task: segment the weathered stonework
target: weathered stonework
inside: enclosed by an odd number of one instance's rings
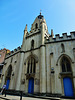
[[[49,32],[48,31],[45,19],[44,18],[42,15],[38,15],[40,16],[37,16],[33,24],[32,25],[30,32],[27,31],[27,24],[24,31],[24,34],[22,46],[12,51],[6,56],[5,60],[5,64],[3,68],[2,77],[2,82],[1,87],[6,83],[7,85],[8,75],[7,77],[8,69],[11,65],[12,67],[11,75],[9,78],[10,82],[9,85],[9,89],[21,90],[25,92],[26,93],[31,92],[32,94],[32,91],[29,90],[29,87],[30,81],[34,82],[33,87],[33,92],[35,93],[56,93],[60,94],[65,95],[65,93],[63,79],[67,77],[71,79],[72,80],[73,92],[75,95],[75,32],[71,32],[71,35],[67,35],[67,33],[63,33],[61,37],[60,36],[59,34],[56,34],[54,39],[53,31],[51,31],[51,35],[47,33]],[[67,59],[68,63],[69,62],[71,69],[70,71],[70,68],[65,71],[64,70],[62,64],[63,64],[62,59]]]

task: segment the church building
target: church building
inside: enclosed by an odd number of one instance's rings
[[[26,93],[46,93],[59,94],[67,96],[74,96],[75,94],[75,32],[70,32],[70,35],[67,35],[67,33],[63,33],[61,37],[59,34],[53,35],[53,31],[52,29],[50,34],[49,34],[46,22],[43,15],[42,16],[40,12],[40,15],[37,16],[32,25],[31,28],[30,32],[27,31],[27,24],[24,31],[23,41],[21,47],[19,47],[16,49],[15,49],[10,53],[6,55],[1,78],[2,79],[1,88],[5,83],[6,85],[6,89],[21,90]]]

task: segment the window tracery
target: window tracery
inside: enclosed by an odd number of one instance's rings
[[[32,57],[30,57],[29,61],[28,59],[27,69],[27,73],[35,73],[36,65],[35,59]]]
[[[61,63],[62,68],[62,72],[71,72],[71,66],[69,60],[65,57],[63,57]]]

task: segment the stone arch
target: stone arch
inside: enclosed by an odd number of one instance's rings
[[[61,72],[72,72],[71,65],[71,63],[67,57],[63,56],[61,60],[60,60]]]
[[[6,89],[10,88],[9,87],[11,78],[12,70],[12,65],[10,64],[7,69],[6,72],[6,77],[5,79]]]
[[[71,63],[75,63],[74,62],[71,58],[72,57],[67,56],[69,55],[63,54],[62,55],[61,54],[57,60],[56,65],[57,67],[58,65],[59,60],[63,59],[62,58],[62,57],[66,57]]]
[[[56,63],[56,65],[61,66],[60,67],[60,71],[59,74],[61,81],[62,91],[65,96],[69,96],[71,95],[69,95],[70,94],[73,93],[71,94],[73,95],[74,86],[72,85],[74,85],[73,80],[73,76],[72,72],[73,74],[72,70],[72,66],[73,60],[72,61],[71,57],[67,56],[69,55],[63,54],[61,55],[60,55]],[[69,94],[67,93],[69,92],[67,90],[65,87],[69,88],[70,86],[71,89],[71,93],[70,91]],[[64,65],[66,66],[62,65],[63,63],[64,61],[65,63],[65,58],[66,60],[66,61],[69,63]],[[69,83],[69,85],[65,84],[68,83]],[[62,61],[63,61],[63,62],[62,63]],[[58,64],[59,64],[60,65],[58,65]],[[69,65],[71,66],[68,66]],[[62,70],[62,68],[63,68],[63,69]],[[66,95],[66,94],[67,94],[67,95]]]
[[[10,80],[12,71],[12,65],[9,65],[9,66],[6,71],[6,75],[5,84],[8,79]]]
[[[35,77],[37,64],[36,64],[38,61],[38,57],[34,54],[30,53],[32,54],[28,56],[25,61],[26,69],[25,74],[26,72],[26,77],[28,80],[31,76],[32,77],[34,78]],[[29,66],[28,64],[29,61]]]
[[[25,63],[26,63],[29,58],[30,60],[30,57],[33,57],[35,59],[36,63],[38,62],[38,58],[37,55],[33,54],[30,55],[26,58]]]

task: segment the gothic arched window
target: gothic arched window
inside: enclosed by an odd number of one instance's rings
[[[35,73],[36,63],[35,59],[32,57],[30,57],[29,61],[28,59],[27,69],[27,73]]]
[[[38,28],[38,24],[36,22],[35,27],[36,30]]]
[[[61,44],[62,52],[65,52],[65,48],[63,43]]]
[[[34,49],[34,40],[32,40],[31,43],[31,49]]]
[[[12,68],[11,64],[8,68],[7,73],[7,78],[10,78],[11,76]]]
[[[62,68],[62,72],[71,72],[71,65],[69,61],[66,57],[63,57],[61,63]]]

